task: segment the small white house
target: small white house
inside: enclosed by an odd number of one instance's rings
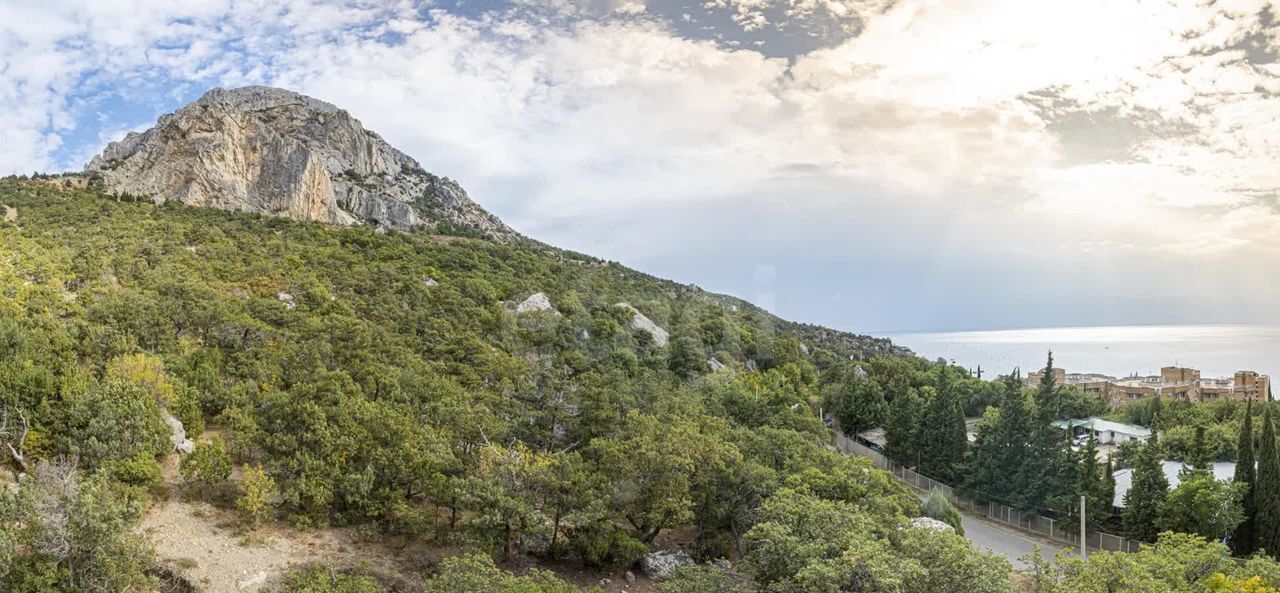
[[[1146,441],[1151,435],[1150,428],[1110,421],[1100,418],[1092,417],[1084,419],[1057,420],[1052,425],[1061,429],[1072,431],[1073,436],[1085,436],[1092,432],[1095,436],[1099,444],[1119,444],[1132,440]]]

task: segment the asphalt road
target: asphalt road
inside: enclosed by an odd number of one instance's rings
[[[1051,558],[1060,550],[1060,546],[1046,542],[1012,528],[966,514],[961,509],[962,523],[966,537],[978,547],[1006,557],[1016,569],[1028,567],[1020,558],[1031,554],[1035,545],[1039,543],[1044,557]],[[922,500],[928,497],[923,493],[918,493]]]

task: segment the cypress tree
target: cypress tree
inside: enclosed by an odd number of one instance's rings
[[[1060,391],[1053,373],[1053,357],[1051,351],[1034,397],[1035,410],[1029,419],[1029,425],[1015,437],[1028,440],[1030,444],[1027,456],[1019,461],[1017,500],[1025,507],[1030,508],[1052,505],[1068,512],[1075,506],[1073,502],[1078,465],[1078,458],[1070,449],[1070,430],[1065,437],[1052,423],[1058,419],[1060,405],[1059,398]]]
[[[893,399],[886,428],[887,450],[887,456],[901,464],[914,467],[919,461],[915,446],[919,401],[916,391],[912,388],[900,394]]]
[[[1160,509],[1164,503],[1169,491],[1169,483],[1163,471],[1160,447],[1156,442],[1150,442],[1139,451],[1135,461],[1130,488],[1124,497],[1125,507],[1122,513],[1123,526],[1128,537],[1146,542],[1154,542],[1159,532],[1157,521]]]
[[[941,391],[929,387],[925,387],[920,391],[928,398],[922,420],[917,430],[918,453],[920,457],[920,470],[923,474],[945,481],[951,481],[959,475],[967,444],[962,411],[952,388]]]
[[[1257,462],[1255,498],[1255,550],[1262,550],[1273,556],[1280,554],[1280,459],[1277,455],[1275,428],[1270,405],[1265,405],[1261,438],[1257,453]]]
[[[1106,513],[1110,514],[1113,506],[1116,485],[1115,481],[1113,463],[1109,456],[1105,465],[1104,476],[1104,481],[1102,498],[1104,502]]]
[[[1000,402],[994,413],[994,423],[990,417],[979,426],[978,440],[969,452],[966,486],[980,498],[997,500],[1004,503],[1015,498],[1022,489],[1019,468],[1029,454],[1028,431],[1030,427],[1030,410],[1020,374],[1016,370],[1001,381],[1002,392]]]
[[[1091,513],[1098,512],[1109,508],[1111,500],[1106,497],[1106,477],[1102,475],[1097,459],[1097,443],[1095,435],[1091,432],[1088,440],[1080,455],[1080,466],[1076,483],[1075,494],[1072,498],[1073,502],[1081,496],[1086,497],[1089,511]]]
[[[1237,462],[1233,479],[1234,483],[1246,485],[1241,501],[1244,519],[1237,527],[1231,538],[1234,553],[1242,558],[1252,553],[1255,545],[1255,532],[1254,528],[1256,512],[1255,501],[1255,490],[1256,474],[1254,448],[1252,433],[1252,397],[1247,401],[1246,410],[1239,435]]]

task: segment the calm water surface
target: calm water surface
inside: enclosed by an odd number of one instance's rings
[[[927,333],[919,332],[890,334],[894,342],[909,347],[918,354],[930,359],[941,357],[972,369],[982,366],[984,379],[1007,373],[1014,367],[1022,367],[1023,373],[1043,367],[1047,351],[1053,350],[1056,366],[1071,372],[1093,372],[1117,376],[1158,374],[1160,367],[1176,364],[1200,369],[1206,377],[1228,376],[1239,370],[1254,370],[1280,377],[1280,326],[1232,325],[1179,326],[1074,327],[986,331]]]

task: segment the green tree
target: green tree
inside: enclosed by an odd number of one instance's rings
[[[1082,496],[1086,497],[1088,512],[1101,516],[1108,513],[1113,501],[1113,491],[1108,488],[1109,475],[1105,476],[1099,467],[1097,459],[1097,439],[1091,430],[1085,447],[1081,451],[1079,463],[1080,467],[1075,488],[1076,497]]]
[[[180,473],[186,481],[198,484],[202,493],[226,480],[231,474],[231,460],[224,440],[219,437],[213,437],[207,441],[197,444],[192,452],[182,457],[179,465]]]
[[[1241,500],[1242,519],[1233,534],[1231,540],[1232,550],[1237,556],[1244,557],[1249,555],[1254,551],[1256,512],[1256,469],[1252,428],[1252,397],[1247,401],[1238,437],[1237,456],[1233,483],[1243,485]]]
[[[881,426],[885,421],[888,410],[883,391],[879,384],[874,381],[862,378],[855,374],[851,375],[827,395],[826,400],[827,409],[838,422],[845,434],[853,435],[870,428]]]
[[[921,421],[916,427],[915,438],[920,459],[919,471],[942,481],[950,482],[962,475],[961,468],[968,445],[962,408],[952,389],[935,390],[931,387],[925,387],[920,392],[927,398]]]
[[[1159,531],[1160,512],[1168,495],[1169,485],[1162,466],[1161,449],[1157,443],[1150,442],[1140,450],[1132,472],[1131,486],[1124,496],[1125,507],[1121,514],[1126,534],[1131,538],[1146,542],[1154,542]]]
[[[0,541],[0,589],[17,591],[110,593],[150,590],[152,583],[146,572],[153,560],[147,542],[133,528],[142,510],[135,497],[128,496],[102,476],[84,477],[70,464],[58,462],[38,462],[31,475],[14,491],[0,488],[0,524],[5,526]]]
[[[606,476],[612,479],[614,486],[613,504],[621,516],[631,524],[641,541],[651,543],[663,529],[688,521],[693,518],[694,503],[691,495],[697,484],[712,479],[740,458],[740,453],[720,435],[723,427],[712,421],[702,423],[684,418],[651,416],[633,412],[628,415],[625,437],[599,440],[592,443],[592,448]]]
[[[1183,475],[1178,486],[1171,491],[1161,507],[1157,524],[1162,531],[1172,531],[1200,535],[1212,541],[1222,540],[1234,530],[1244,518],[1240,502],[1245,486],[1217,480],[1209,470],[1195,470]]]
[[[249,522],[251,526],[255,528],[268,518],[275,501],[279,496],[279,491],[274,479],[258,466],[244,465],[242,469],[242,479],[238,486],[239,495],[235,505]]]
[[[920,415],[921,401],[913,387],[895,396],[891,404],[886,429],[887,448],[886,453],[891,459],[909,466],[915,466],[921,461],[916,446],[916,430]]]
[[[1258,456],[1257,478],[1255,494],[1256,513],[1255,526],[1255,550],[1263,550],[1274,557],[1280,554],[1280,457],[1277,453],[1276,435],[1272,411],[1273,406],[1268,403],[1264,409]]]

